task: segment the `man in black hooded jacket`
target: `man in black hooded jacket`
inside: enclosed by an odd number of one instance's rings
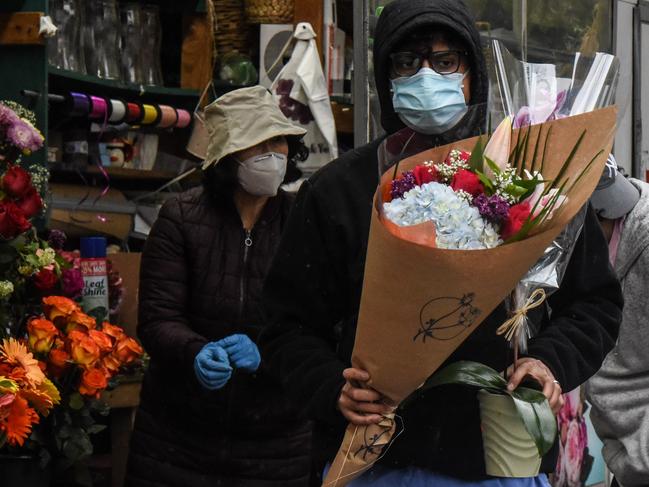
[[[377,140],[343,155],[310,178],[302,186],[265,285],[264,302],[268,323],[260,343],[265,364],[315,421],[314,466],[318,474],[335,455],[348,422],[376,422],[382,411],[373,401],[380,397],[375,393],[354,388],[352,379],[367,380],[366,372],[349,369],[361,293],[373,195],[378,183]],[[622,299],[620,287],[608,264],[606,242],[591,210],[576,246],[561,289],[549,299],[552,316],[542,311],[531,316],[541,329],[529,344],[528,356],[521,359],[512,386],[517,386],[523,377],[537,381],[555,409],[560,405],[560,389],[571,390],[594,374],[615,342],[621,316]],[[382,125],[389,135],[416,123],[394,110],[389,81],[397,75],[392,54],[420,41],[422,33],[446,32],[442,40],[463,52],[467,80],[463,89],[470,108],[460,122],[442,133],[428,136],[435,146],[480,134],[485,113],[478,109],[486,103],[488,86],[485,64],[475,23],[462,0],[397,0],[386,6],[377,24],[374,49],[375,78],[382,110]],[[394,471],[413,468],[458,479],[486,480],[476,391],[462,386],[444,386],[418,396],[397,412],[403,419],[404,430],[378,463],[380,468]],[[503,304],[451,355],[444,365],[461,360],[475,360],[501,371],[512,365],[505,339],[496,335],[496,330],[507,318]],[[434,44],[422,58],[430,69],[436,49]],[[543,461],[542,472],[551,472],[554,462],[551,454]]]

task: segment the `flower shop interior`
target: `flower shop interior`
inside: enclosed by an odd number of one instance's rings
[[[30,323],[30,346],[35,350],[58,351],[58,340],[68,341],[81,364],[96,349],[84,345],[89,336],[78,336],[73,329],[86,320],[102,320],[110,323],[95,341],[110,373],[103,377],[79,377],[80,371],[62,370],[66,358],[51,352],[42,384],[31,393],[39,398],[30,414],[51,413],[50,422],[57,423],[53,437],[26,434],[34,419],[23,413],[0,439],[0,467],[18,462],[13,471],[23,486],[48,485],[122,487],[130,434],[147,358],[136,339],[139,264],[142,249],[163,201],[201,183],[200,166],[206,151],[206,135],[201,109],[221,95],[238,88],[258,84],[271,88],[291,56],[296,25],[308,21],[313,32],[314,62],[324,80],[331,110],[320,120],[305,122],[321,129],[306,147],[326,160],[380,136],[378,100],[372,80],[371,56],[373,28],[386,0],[4,0],[0,7],[0,160],[2,164],[2,206],[0,213],[0,332],[2,338],[26,326],[25,316],[46,316]],[[642,0],[533,0],[468,0],[484,39],[497,38],[532,62],[557,62],[580,48],[615,53],[628,73],[623,88],[634,95],[621,120],[614,151],[629,174],[649,181],[649,125],[640,123],[641,110],[649,107],[649,65],[636,53],[649,42],[649,2]],[[591,459],[581,485],[601,485],[606,474],[595,437],[590,445]],[[48,389],[50,373],[59,378],[75,375],[81,386],[57,395]],[[60,472],[50,468],[44,476],[28,465],[50,462],[60,456]],[[65,319],[66,336],[54,339],[48,330],[49,323]],[[66,297],[86,304],[86,293],[90,302],[104,299],[96,316],[83,304],[73,306]],[[4,383],[0,367],[0,393],[10,394],[12,385]],[[302,177],[307,177],[322,164],[302,167]],[[28,350],[14,347],[16,361]],[[44,374],[34,360],[34,375]],[[11,442],[11,454],[2,451]]]

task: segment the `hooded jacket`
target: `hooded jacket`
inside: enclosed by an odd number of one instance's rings
[[[346,421],[337,409],[337,400],[344,382],[341,372],[350,365],[361,293],[373,198],[378,182],[377,140],[347,153],[323,168],[303,184],[292,211],[281,243],[265,283],[263,300],[268,324],[260,339],[262,355],[270,373],[279,379],[293,399],[315,420],[314,467],[319,474],[326,462],[333,459],[345,431]],[[608,264],[607,246],[593,212],[589,211],[586,224],[575,250],[564,281],[564,288],[551,297],[552,319],[540,312],[531,317],[539,323],[541,332],[530,344],[528,353],[548,365],[565,390],[572,389],[594,374],[615,342],[622,304],[620,287]],[[459,386],[445,386],[418,395],[408,407],[397,412],[403,420],[404,430],[380,461],[387,468],[398,468],[411,465],[463,479],[484,479],[485,475],[478,403],[475,390]],[[384,128],[389,134],[404,127],[393,110],[388,91],[389,52],[415,28],[443,25],[453,29],[467,41],[472,53],[472,103],[486,102],[487,82],[479,38],[472,19],[463,3],[457,0],[396,0],[383,10],[376,29],[374,59],[376,83],[379,88]],[[510,362],[506,342],[496,335],[496,328],[506,320],[505,308],[500,305],[446,362],[471,359],[502,371]],[[481,128],[480,119],[467,116],[451,131],[432,138],[433,143],[442,144],[477,134]],[[552,471],[554,460],[549,458],[544,471]]]
[[[615,263],[615,269],[622,283],[625,305],[618,341],[614,349],[607,356],[600,370],[589,382],[587,388],[587,397],[592,406],[591,417],[597,433],[604,442],[603,454],[606,462],[620,484],[626,487],[638,487],[649,485],[649,373],[649,301],[646,296],[649,285],[649,184],[636,180],[630,180],[641,191],[641,198],[626,218]]]

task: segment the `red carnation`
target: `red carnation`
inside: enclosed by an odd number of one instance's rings
[[[42,200],[39,194],[35,188],[32,185],[27,191],[16,203],[18,207],[22,210],[26,218],[30,218],[39,213],[43,206]]]
[[[58,280],[56,274],[53,270],[46,267],[40,270],[33,278],[35,287],[44,292],[50,291],[57,284]]]
[[[422,185],[434,181],[438,181],[438,174],[436,168],[432,166],[419,165],[414,168],[413,172],[416,180],[417,185],[421,186]]]
[[[2,179],[2,185],[5,192],[12,197],[18,198],[24,195],[31,187],[31,177],[29,173],[19,166],[14,165],[10,165]]]
[[[474,197],[484,193],[485,189],[483,185],[480,181],[477,175],[468,170],[462,169],[455,174],[452,181],[451,186],[454,191],[464,191]]]
[[[530,215],[531,209],[529,203],[524,202],[513,206],[509,210],[508,216],[501,229],[501,239],[506,240],[517,234],[520,231]]]

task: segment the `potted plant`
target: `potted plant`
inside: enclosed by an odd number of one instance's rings
[[[480,405],[482,432],[485,456],[486,474],[499,477],[532,477],[538,475],[542,457],[553,446],[557,431],[556,419],[543,392],[525,387],[519,387],[511,392],[507,388],[507,381],[497,371],[480,363],[468,361],[459,361],[448,366],[434,374],[426,383],[425,389],[448,384],[460,384],[479,388],[478,397]]]

